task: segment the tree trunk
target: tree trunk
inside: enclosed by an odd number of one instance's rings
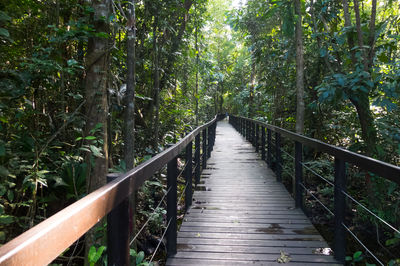
[[[347,1],[349,0],[342,0],[343,10],[344,14],[344,18],[345,22],[344,23],[345,27],[351,27],[352,23],[351,24],[351,19],[349,11],[348,3]],[[354,45],[354,41],[352,35],[348,33],[347,32],[347,37],[349,48],[350,53],[351,57],[351,60],[354,65],[356,64],[355,52],[353,49]]]
[[[154,136],[153,143],[153,147],[157,152],[158,150],[159,126],[159,120],[160,98],[160,89],[159,68],[159,54],[157,40],[157,31],[158,17],[156,14],[154,20],[153,33],[153,38],[154,70],[154,87],[153,85],[154,90],[155,112],[155,116],[153,130]]]
[[[87,192],[89,193],[106,184],[106,177],[108,169],[108,149],[107,126],[108,105],[107,96],[107,89],[109,66],[109,39],[102,37],[89,37],[86,59],[86,77],[85,81],[86,99],[86,126],[85,131],[86,135],[92,135],[96,136],[96,140],[87,144],[96,146],[101,150],[102,156],[96,156],[90,153],[86,154],[86,161],[88,165],[87,174]],[[108,18],[110,11],[110,0],[93,1],[92,5],[94,10],[93,23],[96,33],[104,32],[109,33],[109,26],[107,21],[104,17]],[[101,244],[102,239],[96,239],[94,233],[96,230],[94,226],[86,235],[85,248],[86,246],[85,257],[87,261],[87,254],[90,247],[94,244]],[[99,127],[95,132],[91,131],[97,127]]]
[[[364,70],[367,71],[368,71],[368,56],[364,47],[363,36],[361,26],[361,20],[360,16],[359,5],[358,0],[353,0],[354,6],[355,15],[356,21],[356,27],[358,44],[359,48],[362,53],[363,57],[362,64],[363,62]]]
[[[125,107],[124,114],[124,155],[126,166],[126,170],[131,170],[134,166],[134,133],[135,121],[134,117],[135,111],[135,104],[134,100],[135,88],[135,42],[136,37],[135,18],[135,2],[136,1],[132,0],[130,4],[128,27],[127,36],[127,63],[126,61],[127,69],[127,87],[124,102]]]
[[[302,134],[304,133],[304,118],[305,114],[304,95],[304,53],[302,31],[302,23],[301,8],[301,4],[300,0],[294,0],[295,13],[297,16],[295,36],[296,42],[296,80],[297,98],[296,119],[296,123],[295,128],[297,133]]]
[[[376,152],[376,148],[377,134],[376,129],[374,125],[374,119],[372,113],[370,109],[370,105],[369,98],[367,94],[363,93],[357,97],[358,99],[356,100],[352,98],[350,99],[357,111],[359,122],[361,127],[362,135],[362,139],[364,140],[366,147],[366,152],[368,156],[373,156]]]
[[[197,16],[196,14],[196,18],[195,35],[195,41],[196,59],[196,75],[195,94],[195,118],[195,125],[198,126],[199,120],[199,103],[198,88],[198,84],[199,78],[198,80],[199,70],[199,58],[198,39],[198,25]],[[197,3],[195,6],[197,12]]]
[[[254,113],[254,94],[256,78],[256,73],[255,75],[256,68],[255,70],[256,66],[254,51],[253,52],[251,56],[251,73],[249,91],[249,106],[248,117],[251,118],[253,117]]]
[[[126,170],[129,171],[134,167],[135,149],[134,141],[135,135],[134,131],[135,125],[135,98],[134,100],[136,81],[135,76],[136,72],[135,66],[136,56],[135,52],[136,30],[135,0],[131,0],[129,4],[127,28],[127,57],[126,61],[127,69],[127,87],[124,102],[124,158],[126,165]],[[130,198],[130,204],[131,212],[130,223],[131,235],[135,235],[136,229],[136,191],[134,191]],[[136,241],[133,248],[136,248]]]
[[[376,0],[372,0],[371,17],[369,25],[369,47],[368,62],[368,66],[369,70],[371,68],[373,64],[373,60],[375,55],[375,34],[376,14],[376,10],[377,2]]]

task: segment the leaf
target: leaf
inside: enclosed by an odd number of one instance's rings
[[[320,57],[325,57],[327,53],[327,50],[325,48],[321,48],[320,51]]]
[[[0,157],[5,156],[6,152],[4,142],[2,141],[0,141]]]
[[[0,177],[6,177],[10,174],[8,170],[3,166],[0,165]]]
[[[137,254],[136,250],[132,249],[130,249],[130,256],[136,257],[137,255]]]
[[[78,62],[74,59],[70,59],[67,61],[67,65],[69,66],[73,66],[78,64]]]
[[[96,255],[96,248],[93,246],[91,246],[89,250],[88,256],[89,262],[94,262],[94,259]]]
[[[0,215],[0,224],[7,225],[13,223],[15,219],[14,216],[6,215]]]
[[[361,256],[362,254],[362,252],[360,251],[358,251],[353,254],[353,258],[357,258]]]
[[[6,22],[11,21],[11,17],[7,15],[4,11],[0,11],[0,22]]]
[[[90,152],[90,150],[86,147],[81,147],[78,149],[86,152]]]
[[[90,147],[90,149],[95,157],[103,158],[104,157],[101,151],[101,149],[93,145],[88,146]]]
[[[97,262],[100,258],[106,247],[104,246],[100,246],[95,254],[93,262]]]
[[[280,263],[286,263],[290,262],[291,258],[289,255],[282,251],[280,251],[280,257],[278,257],[277,262]]]
[[[7,198],[8,198],[10,202],[13,202],[14,198],[14,194],[12,190],[8,190],[7,194]]]
[[[136,259],[136,265],[140,264],[143,260],[144,258],[144,253],[145,252],[141,251],[137,254]]]
[[[0,196],[3,196],[6,192],[6,187],[4,185],[0,184]]]
[[[4,241],[5,239],[5,233],[2,231],[0,231],[0,241]]]
[[[5,29],[4,28],[0,28],[0,37],[2,37],[9,38],[10,36],[9,32]]]

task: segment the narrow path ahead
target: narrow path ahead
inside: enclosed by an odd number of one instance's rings
[[[178,253],[167,260],[167,265],[283,265],[294,265],[324,265],[336,263],[332,256],[318,254],[320,249],[329,247],[300,209],[294,209],[294,201],[281,183],[276,182],[274,174],[258,156],[251,144],[246,141],[225,121],[218,122],[216,141],[212,155],[208,162],[208,167],[202,172],[202,183],[194,194],[193,199],[193,205],[185,216],[183,223],[178,234]]]

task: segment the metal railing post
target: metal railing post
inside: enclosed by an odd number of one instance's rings
[[[213,125],[210,125],[208,129],[208,141],[207,139],[208,145],[207,149],[208,155],[207,153],[207,158],[210,158],[211,157],[211,153],[213,146],[212,140],[213,138]]]
[[[343,263],[345,262],[346,248],[346,233],[345,229],[342,224],[343,224],[345,216],[345,195],[341,192],[346,190],[346,165],[344,161],[338,158],[335,158],[335,163],[334,196],[334,218],[335,222],[334,237],[334,256],[339,262]]]
[[[256,153],[260,152],[259,151],[259,125],[257,124],[255,124],[255,145]]]
[[[199,184],[200,180],[200,166],[201,168],[200,161],[200,132],[195,138],[195,163],[196,167],[195,170],[195,185]]]
[[[169,191],[167,195],[167,226],[169,223],[166,234],[167,248],[167,257],[171,256],[177,253],[177,175],[178,171],[177,166],[177,156],[167,163],[167,191]]]
[[[129,238],[130,234],[129,225],[129,198],[127,197],[107,215],[107,259],[108,265],[130,265],[130,255]],[[112,173],[107,175],[107,181],[108,183],[118,178],[120,174],[116,173]]]
[[[186,160],[185,177],[186,181],[185,200],[185,210],[187,211],[191,205],[192,203],[192,154],[193,142],[191,141],[186,147],[185,154]]]
[[[265,133],[265,127],[261,126],[261,159],[264,160],[265,160],[265,136],[266,138]]]
[[[276,155],[276,173],[277,181],[280,182],[282,181],[282,164],[281,149],[280,144],[281,146],[281,137],[279,133],[277,132],[275,132],[275,137]]]
[[[245,120],[245,139],[248,140],[249,140],[249,124],[248,120]]]
[[[202,132],[202,142],[203,146],[202,163],[202,169],[204,170],[206,168],[207,156],[207,128],[204,128]]]
[[[302,144],[299,142],[295,141],[295,204],[296,208],[299,208],[303,209],[303,188],[301,185],[303,176],[302,167]]]
[[[267,128],[267,163],[270,168],[271,168],[272,158],[272,136],[271,129]]]

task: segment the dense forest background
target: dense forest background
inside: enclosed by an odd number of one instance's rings
[[[398,1],[356,0],[250,0],[246,1],[202,0],[129,1],[113,0],[9,0],[0,2],[0,241],[4,243],[104,184],[107,172],[123,172],[146,160],[218,113],[230,113],[257,119],[400,166],[400,6]],[[349,186],[359,198],[372,199],[363,201],[367,206],[400,229],[400,191],[396,184],[351,168]],[[355,223],[381,237],[375,245],[384,247],[383,256],[399,258],[400,236],[386,231],[357,209],[360,214]],[[307,157],[314,171],[333,176],[332,159],[309,151]],[[164,186],[157,177],[138,197],[143,199],[154,194],[152,190]],[[315,183],[314,190],[321,192],[327,201],[333,192]],[[162,223],[164,214],[161,210],[152,221]],[[91,233],[90,245],[96,242],[97,231]]]

